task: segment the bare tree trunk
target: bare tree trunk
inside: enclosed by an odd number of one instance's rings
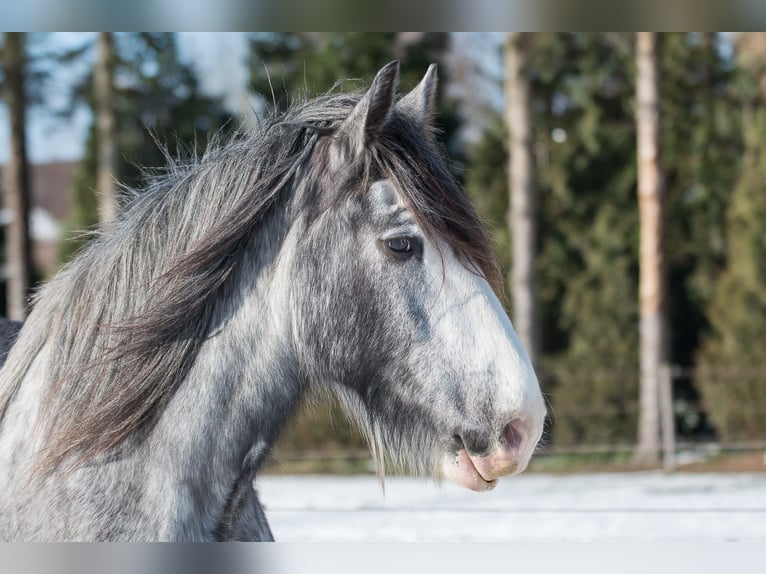
[[[16,320],[25,319],[30,284],[31,266],[31,243],[29,229],[30,193],[28,164],[26,150],[26,97],[24,81],[25,53],[25,38],[23,33],[5,33],[4,59],[5,83],[4,96],[8,108],[10,131],[10,158],[4,170],[4,206],[11,212],[12,218],[6,227],[5,244],[7,282],[7,313],[9,318]]]
[[[117,206],[115,181],[117,172],[116,114],[114,104],[114,79],[115,53],[113,33],[103,32],[99,34],[99,57],[94,70],[95,111],[96,118],[97,148],[97,188],[99,196],[99,217],[102,224],[113,220],[117,213]]]
[[[637,33],[637,118],[638,192],[640,223],[640,402],[638,444],[633,461],[639,465],[658,465],[660,460],[659,411],[659,394],[661,370],[668,357],[668,331],[666,315],[666,286],[664,252],[664,187],[660,145],[660,111],[657,33]]]
[[[535,269],[536,239],[536,204],[534,180],[530,94],[530,86],[525,72],[530,35],[523,33],[508,33],[505,46],[505,70],[506,122],[509,139],[509,167],[508,171],[510,200],[509,224],[511,232],[512,254],[511,286],[513,302],[513,321],[517,332],[532,362],[536,364],[539,353],[539,332],[537,315]]]

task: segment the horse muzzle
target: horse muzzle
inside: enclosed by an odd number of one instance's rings
[[[540,437],[532,425],[526,419],[516,418],[505,426],[499,438],[495,440],[496,445],[483,454],[471,454],[470,448],[463,439],[464,446],[455,454],[451,454],[445,457],[442,463],[442,476],[475,491],[485,491],[493,489],[500,477],[515,475],[525,470]]]

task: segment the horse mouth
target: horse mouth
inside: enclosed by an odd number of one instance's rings
[[[512,476],[523,472],[526,468],[537,440],[533,442],[527,439],[530,433],[527,423],[522,419],[513,419],[504,429],[501,438],[489,452],[478,455],[471,455],[465,443],[460,435],[454,435],[459,448],[455,454],[450,454],[445,457],[442,464],[442,473],[444,477],[475,491],[485,491],[492,490],[497,484],[499,478],[505,476]]]
[[[474,491],[483,492],[494,489],[498,483],[498,479],[486,479],[479,471],[465,448],[458,450],[456,455],[447,455],[444,459],[442,465],[442,476],[467,488]]]

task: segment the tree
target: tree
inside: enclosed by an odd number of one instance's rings
[[[120,184],[138,189],[143,185],[147,172],[164,169],[169,155],[181,159],[202,154],[212,134],[231,127],[231,116],[224,110],[221,100],[201,94],[198,80],[192,67],[180,60],[175,35],[171,33],[111,34],[111,46],[105,46],[94,67],[93,74],[84,78],[73,90],[71,109],[77,103],[84,104],[94,110],[94,119],[86,143],[86,151],[77,174],[74,189],[74,214],[68,226],[77,233],[70,240],[62,243],[62,260],[69,258],[85,241],[81,231],[95,226],[99,221],[99,211],[108,212],[99,203],[95,189],[102,190],[101,183],[112,185],[115,174],[119,174]],[[113,58],[113,77],[120,77],[119,87],[114,87],[111,96],[100,97],[97,87],[106,82],[95,78],[106,74],[109,58]],[[109,105],[108,114],[114,114],[114,125],[109,127],[109,121],[99,123],[102,117],[101,103]],[[119,205],[121,199],[118,191],[114,196],[115,206]],[[101,35],[100,43],[106,42]]]
[[[97,133],[98,148],[97,187],[100,205],[99,216],[102,224],[113,220],[117,213],[117,195],[115,180],[118,176],[117,123],[115,104],[114,74],[116,58],[113,34],[108,32],[100,32],[98,38],[98,58],[93,75],[95,126]]]
[[[726,213],[742,169],[744,153],[737,61],[732,56],[732,39],[730,35],[705,33],[663,33],[660,60],[662,83],[661,116],[673,120],[662,122],[662,145],[667,216],[665,247],[668,288],[667,295],[668,319],[672,327],[669,346],[673,364],[692,365],[697,362],[702,341],[710,329],[710,307],[717,285],[726,266]],[[689,438],[710,434],[709,417],[700,411],[699,377],[673,377],[673,397],[677,407],[685,406],[676,413],[676,432]]]
[[[508,189],[508,142],[506,126],[501,115],[497,114],[495,121],[490,124],[481,138],[466,149],[468,168],[465,178],[466,192],[489,227],[499,256],[499,261],[505,277],[510,281],[511,258],[511,244],[509,222],[510,195]]]
[[[551,394],[555,421],[551,435],[556,444],[613,444],[635,439],[637,376],[637,245],[638,223],[635,205],[635,127],[631,105],[633,90],[631,36],[622,34],[536,34],[530,64],[533,99],[538,196],[540,200],[538,275],[543,338],[542,376]]]
[[[726,440],[753,440],[766,438],[766,361],[763,354],[762,341],[766,340],[766,239],[763,232],[766,221],[766,195],[762,187],[766,176],[766,33],[746,33],[737,38],[737,55],[743,74],[740,84],[745,146],[744,163],[739,181],[735,187],[726,214],[727,264],[718,282],[708,309],[711,331],[704,339],[699,354],[697,375],[704,402],[720,437]]]
[[[508,33],[505,45],[506,78],[505,82],[506,104],[506,121],[509,140],[509,163],[508,176],[510,199],[509,226],[512,237],[512,271],[510,280],[513,306],[513,317],[515,328],[533,364],[537,362],[539,351],[539,330],[536,305],[536,270],[535,266],[537,229],[537,216],[534,175],[533,138],[531,119],[530,87],[527,77],[527,54],[530,44],[530,35],[525,33]]]
[[[638,192],[640,223],[640,283],[639,288],[640,310],[640,388],[638,440],[634,461],[642,465],[656,465],[659,461],[659,396],[661,369],[668,359],[668,329],[666,313],[666,275],[664,255],[665,201],[661,150],[660,106],[658,56],[658,33],[637,33],[637,68],[636,79],[637,91],[636,112],[638,168]]]
[[[635,204],[635,123],[631,104],[634,92],[632,35],[625,34],[535,34],[530,36],[527,69],[530,86],[535,187],[539,204],[536,264],[541,344],[537,370],[552,401],[551,441],[558,445],[627,442],[635,439],[638,353],[637,264],[638,219]],[[507,141],[499,119],[469,151],[466,189],[495,231],[494,237],[505,253],[509,244],[507,220],[508,193],[504,145]],[[508,271],[511,258],[504,256],[502,262]]]
[[[625,443],[635,441],[638,409],[639,321],[638,299],[639,231],[636,192],[635,43],[633,34],[587,34],[535,34],[530,38],[529,67],[536,187],[539,206],[537,273],[541,338],[540,375],[552,400],[551,441],[557,445],[592,443]],[[663,34],[663,48],[659,56],[663,86],[660,102],[663,116],[674,120],[661,124],[667,209],[666,246],[669,315],[674,326],[671,347],[673,362],[687,365],[696,359],[699,344],[709,326],[709,309],[718,279],[726,265],[725,220],[732,189],[736,186],[743,154],[736,71],[726,34]],[[508,206],[504,133],[498,109],[496,119],[479,142],[469,148],[466,188],[480,211],[493,227],[505,270],[510,269],[508,228],[503,218]],[[698,397],[693,378],[674,380],[674,396],[684,399],[693,410]],[[678,415],[679,432],[694,433],[705,429],[705,417]]]
[[[6,33],[3,53],[4,75],[4,96],[8,110],[10,130],[10,158],[4,170],[4,197],[5,207],[11,212],[11,220],[6,224],[5,244],[7,279],[7,313],[9,318],[22,321],[26,315],[32,265],[31,260],[31,244],[29,226],[30,194],[29,174],[26,147],[26,114],[27,100],[25,86],[25,37],[23,33]]]

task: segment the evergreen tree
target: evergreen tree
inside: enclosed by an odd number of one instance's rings
[[[10,319],[22,321],[26,318],[28,296],[31,285],[32,265],[30,228],[29,221],[31,192],[27,154],[27,138],[26,121],[28,101],[27,82],[27,59],[25,33],[6,33],[2,54],[3,72],[3,96],[7,106],[10,129],[10,158],[5,167],[2,182],[4,205],[11,213],[12,219],[5,225],[5,253],[7,314]]]
[[[513,303],[512,317],[519,337],[527,352],[533,365],[537,364],[539,353],[539,326],[537,304],[536,271],[535,266],[537,231],[537,200],[534,182],[533,136],[528,61],[532,34],[515,32],[508,34],[505,43],[505,93],[506,99],[505,114],[509,143],[508,173],[510,205],[508,220],[513,245],[512,268],[510,280]]]
[[[736,62],[731,56],[731,39],[719,34],[663,33],[663,49],[661,54],[663,131],[668,219],[666,237],[669,292],[669,317],[671,325],[671,357],[674,364],[691,365],[695,363],[702,338],[710,328],[708,315],[715,288],[726,263],[726,212],[738,180],[744,154]],[[692,377],[674,378],[673,394],[680,404],[689,405],[689,411],[677,414],[677,430],[685,435],[709,431],[705,416],[699,417],[699,395],[697,381]]]
[[[637,285],[638,254],[635,155],[633,38],[625,34],[535,34],[531,45],[531,69],[539,207],[538,272],[543,353],[541,374],[553,404],[553,440],[558,443],[634,442],[637,407],[638,331]],[[733,112],[735,67],[728,56],[725,37],[707,34],[665,34],[661,61],[663,133],[662,144],[666,160],[667,242],[673,363],[690,364],[707,323],[707,306],[725,257],[723,234],[725,208],[740,165],[741,146],[739,114]],[[467,190],[493,228],[502,254],[508,252],[509,238],[503,219],[508,208],[502,155],[504,136],[498,115],[498,121],[468,153]],[[690,379],[676,381],[675,396],[694,401],[697,395]],[[510,260],[502,259],[506,271]]]
[[[117,155],[117,167],[120,183],[133,187],[141,187],[145,170],[160,169],[167,163],[164,147],[171,156],[182,158],[202,153],[210,137],[232,119],[224,110],[221,102],[200,92],[198,80],[192,67],[180,60],[175,35],[171,33],[153,34],[114,34],[115,52],[114,70],[116,81],[113,105],[116,113]],[[98,133],[94,120],[86,144],[86,153],[76,177],[74,193],[75,201],[74,215],[70,227],[78,232],[98,224],[98,203],[96,194],[98,163]],[[76,90],[75,96],[92,107],[94,103],[93,83],[89,75]],[[85,238],[80,233],[61,245],[64,260],[81,246]]]
[[[112,221],[117,216],[117,192],[115,179],[119,176],[118,170],[117,137],[117,123],[115,103],[114,85],[115,50],[113,32],[100,32],[98,40],[98,59],[93,71],[94,81],[94,104],[95,126],[99,143],[98,156],[97,181],[100,207],[99,214],[102,224]]]
[[[766,237],[763,232],[766,222],[766,195],[763,188],[766,171],[766,33],[744,34],[739,43],[739,58],[745,73],[742,84],[745,143],[745,161],[739,182],[735,188],[726,214],[727,232],[727,265],[717,285],[708,311],[712,332],[705,340],[700,352],[698,378],[706,407],[721,438],[732,440],[766,439],[766,363],[761,346],[766,337]]]
[[[511,258],[511,243],[507,214],[509,210],[509,202],[507,168],[507,140],[505,127],[498,113],[496,120],[489,125],[481,139],[466,149],[468,167],[465,177],[465,190],[490,229],[499,258],[504,277],[509,277]]]
[[[655,466],[660,461],[660,397],[663,373],[662,369],[668,360],[668,341],[666,261],[665,254],[666,200],[661,137],[660,95],[661,75],[659,63],[660,41],[657,32],[637,32],[636,37],[637,52],[636,93],[635,113],[637,132],[637,156],[638,174],[637,191],[640,222],[640,279],[639,292],[640,314],[640,404],[637,445],[633,457],[633,463],[642,466]]]
[[[563,34],[537,34],[531,41],[529,70],[531,82],[539,213],[537,269],[542,327],[542,356],[540,375],[553,404],[553,440],[558,444],[633,441],[635,430],[637,379],[637,216],[635,206],[635,134],[631,107],[633,92],[631,37],[624,35]],[[500,145],[497,130],[489,130],[483,142],[469,152],[468,191],[491,222],[499,230],[507,204],[494,189],[504,189],[503,178],[487,151]],[[508,242],[506,230],[496,235],[500,243]]]
[[[8,39],[13,44],[21,40],[21,78],[23,86],[19,86],[19,70],[9,76],[4,69],[7,64],[0,66],[0,97],[9,108],[11,155],[10,161],[5,167],[0,189],[5,188],[4,206],[10,209],[30,212],[33,206],[31,169],[28,163],[26,134],[26,121],[24,117],[31,109],[49,107],[51,64],[59,60],[46,51],[46,44],[50,34],[44,33],[8,33],[3,36],[3,43],[0,47],[0,59],[17,59],[19,46],[8,46]],[[0,239],[4,264],[14,257],[27,259],[21,282],[16,282],[15,294],[9,301],[6,295],[6,289],[0,290],[0,316],[22,318],[21,307],[25,307],[28,295],[42,278],[35,264],[34,249],[34,240],[32,236],[31,221],[23,216],[6,228]],[[21,188],[25,188],[24,197],[18,196],[14,199],[7,196],[11,189],[17,188],[17,183],[21,183]],[[5,244],[12,237],[15,245]],[[24,224],[25,230],[21,230],[18,224]],[[8,53],[8,47],[17,54]],[[18,254],[10,257],[10,251]],[[26,111],[21,113],[20,104]],[[26,283],[26,287],[21,287],[22,283]]]
[[[661,53],[662,93],[663,139],[668,207],[667,250],[669,273],[670,317],[672,325],[672,356],[675,363],[685,365],[692,364],[702,334],[707,326],[707,307],[713,295],[715,284],[726,261],[724,236],[726,209],[740,172],[744,150],[739,99],[736,88],[738,74],[734,61],[727,54],[729,41],[717,34],[674,34],[663,34],[663,49]]]
[[[630,442],[635,438],[637,387],[637,250],[638,228],[635,201],[635,130],[632,105],[634,91],[632,38],[628,35],[571,34],[559,35],[544,34],[537,36],[531,49],[534,103],[536,113],[541,234],[538,267],[544,334],[543,378],[548,379],[555,422],[553,437],[557,444]]]

